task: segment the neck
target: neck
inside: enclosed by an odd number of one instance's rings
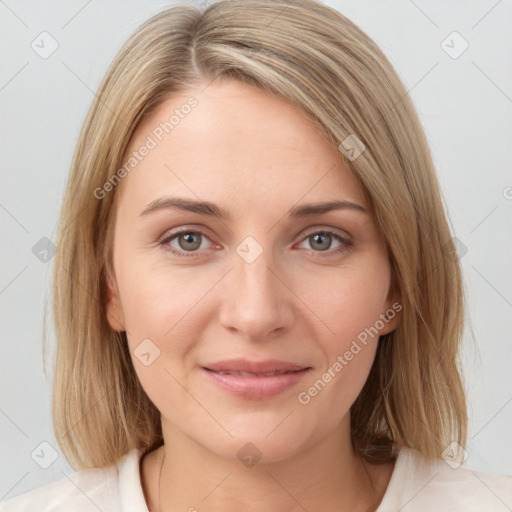
[[[229,512],[242,509],[252,512],[275,512],[284,510],[295,512],[328,510],[347,511],[374,511],[381,500],[391,474],[364,463],[354,454],[350,441],[348,425],[341,426],[313,446],[307,447],[287,459],[264,464],[259,462],[252,466],[243,464],[236,458],[222,457],[202,447],[179,431],[168,428],[164,432],[165,442],[153,459],[153,468],[146,471],[145,488],[148,506],[152,512],[197,511],[203,510]]]

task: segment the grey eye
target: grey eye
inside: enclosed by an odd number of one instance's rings
[[[331,245],[333,236],[328,233],[319,232],[308,237],[308,240],[312,240],[314,242],[310,242],[311,248],[321,251],[328,250]]]
[[[200,247],[201,243],[201,234],[193,232],[184,232],[186,233],[181,233],[176,236],[180,248],[186,251],[192,251],[196,250]]]

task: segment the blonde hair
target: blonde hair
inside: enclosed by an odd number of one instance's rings
[[[467,413],[458,355],[463,326],[463,294],[460,271],[427,141],[411,100],[388,59],[366,34],[336,10],[311,0],[255,0],[221,1],[202,10],[181,4],[158,13],[138,28],[118,53],[103,80],[82,127],[72,163],[60,218],[53,288],[57,348],[53,398],[54,431],[64,454],[75,468],[102,467],[111,464],[134,447],[148,451],[162,443],[160,415],[140,385],[130,357],[125,332],[115,333],[106,318],[106,277],[111,271],[111,255],[118,186],[99,199],[95,193],[122,167],[125,150],[140,120],[174,93],[222,77],[230,77],[288,99],[312,119],[337,148],[351,134],[363,143],[366,149],[355,159],[344,159],[363,188],[388,248],[394,284],[402,306],[400,323],[393,333],[382,336],[367,382],[351,409],[352,439],[357,453],[368,461],[385,462],[394,458],[400,446],[415,448],[427,459],[437,458],[453,440],[466,447]]]

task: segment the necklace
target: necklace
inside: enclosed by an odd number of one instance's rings
[[[165,451],[164,449],[164,454],[162,460],[161,466],[160,467],[158,485],[158,512],[162,512],[161,507],[161,476],[164,462],[165,458]]]

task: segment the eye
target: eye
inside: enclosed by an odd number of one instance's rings
[[[158,243],[163,246],[173,254],[179,257],[184,257],[197,256],[200,251],[207,248],[204,242],[209,239],[203,232],[186,228],[166,234]],[[301,243],[308,242],[311,250],[315,256],[322,257],[331,257],[339,254],[349,249],[353,245],[348,236],[344,236],[332,230],[317,230],[309,233]],[[332,247],[334,240],[337,244],[333,250]]]
[[[189,256],[195,256],[199,249],[204,249],[203,242],[207,238],[205,234],[199,231],[187,229],[183,229],[176,232],[171,233],[165,236],[159,243],[167,248],[174,254],[178,256],[188,257]],[[175,246],[171,242],[175,240]]]
[[[308,234],[302,243],[308,242],[312,250],[315,254],[315,256],[326,257],[340,254],[350,248],[352,244],[348,237],[342,235],[334,231],[328,230],[323,230],[317,231]],[[338,244],[334,250],[330,250],[332,246],[333,240]]]

